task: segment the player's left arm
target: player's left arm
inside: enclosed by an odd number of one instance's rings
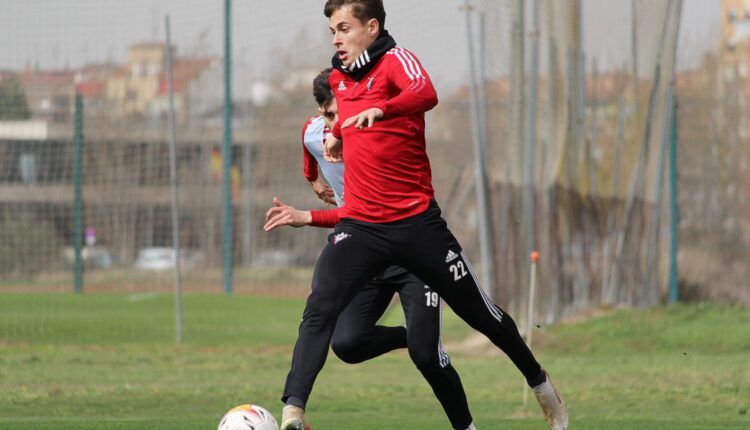
[[[370,127],[378,120],[427,112],[438,104],[438,97],[430,78],[417,58],[410,52],[400,48],[396,48],[387,54],[389,63],[383,65],[387,67],[388,78],[400,91],[398,95],[380,103],[344,121],[341,127],[345,128],[353,125],[357,128]]]
[[[430,77],[416,56],[407,50],[395,47],[389,54],[388,73],[389,80],[400,90],[399,94],[375,106],[383,112],[383,118],[389,118],[424,113],[435,107],[438,103],[438,97]]]

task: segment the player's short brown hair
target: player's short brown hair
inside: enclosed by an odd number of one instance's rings
[[[329,83],[329,78],[332,68],[327,68],[320,72],[313,80],[313,95],[317,103],[321,107],[325,107],[333,100],[334,96]]]
[[[379,22],[381,31],[384,29],[386,14],[382,0],[327,0],[325,5],[324,12],[325,16],[329,18],[338,10],[346,6],[352,6],[353,15],[363,23],[365,23],[371,19],[375,19]]]

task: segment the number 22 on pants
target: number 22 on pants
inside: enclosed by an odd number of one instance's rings
[[[449,266],[450,273],[453,273],[454,281],[457,281],[466,276],[468,273],[464,264],[463,261],[457,261],[456,263]]]

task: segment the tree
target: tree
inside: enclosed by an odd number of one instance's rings
[[[29,109],[24,91],[18,80],[12,76],[0,81],[0,120],[24,120],[31,118],[31,113]]]

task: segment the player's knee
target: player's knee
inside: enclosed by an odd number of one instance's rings
[[[335,333],[331,345],[333,351],[339,359],[349,364],[356,364],[365,361],[360,352],[363,348],[363,340],[361,336],[357,336],[350,334],[345,334],[343,335]]]
[[[412,361],[418,369],[430,368],[436,366],[440,366],[440,360],[439,355],[437,350],[434,351],[430,349],[424,348],[420,348],[409,346],[409,355]]]

